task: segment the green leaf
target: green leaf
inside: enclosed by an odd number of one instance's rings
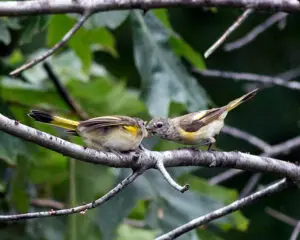
[[[20,44],[26,44],[31,42],[34,36],[42,32],[48,21],[48,17],[46,16],[29,16],[31,17],[26,17],[25,20],[22,21],[22,31],[20,39]]]
[[[28,184],[27,179],[28,173],[27,175],[29,165],[27,159],[23,158],[24,157],[18,159],[18,163],[14,172],[14,175],[12,183],[12,189],[11,202],[16,210],[19,212],[28,212],[29,206],[29,201]]]
[[[17,157],[21,155],[26,153],[26,143],[18,138],[8,134],[2,131],[0,131],[0,158],[6,162],[11,165],[15,165],[16,163]],[[9,110],[7,105],[0,99],[0,108],[1,114],[2,114],[8,117],[12,117],[11,113]]]
[[[6,45],[8,45],[11,41],[11,37],[9,31],[5,25],[0,22],[0,42],[2,42]]]
[[[77,81],[73,81],[69,83],[68,88],[72,93],[75,98],[81,103],[82,107],[88,111],[91,116],[95,116],[113,114],[128,115],[133,116],[138,115],[145,110],[144,104],[138,99],[138,93],[133,91],[129,91],[127,90],[124,82],[117,82],[113,79],[108,76],[104,78],[99,77],[95,78],[88,84],[81,82]]]
[[[165,9],[158,9],[153,11],[155,15],[164,25],[170,32],[171,36],[169,40],[172,47],[176,55],[180,57],[184,57],[195,67],[201,69],[206,69],[205,62],[202,56],[197,52],[177,33],[173,30],[171,24],[169,20],[168,11]]]
[[[239,195],[237,191],[220,186],[214,185],[210,185],[207,181],[195,176],[189,175],[184,175],[180,177],[180,182],[184,183],[187,182],[190,184],[192,190],[196,191],[207,196],[222,202],[225,204],[229,204],[232,202],[237,200]],[[231,228],[235,228],[241,231],[245,231],[248,227],[249,221],[244,217],[240,211],[235,211],[237,212],[232,213],[228,218],[230,222],[223,222],[222,218],[215,221],[215,222],[221,224],[219,225],[225,229]]]
[[[168,116],[169,104],[173,101],[185,104],[189,111],[196,111],[207,108],[207,105],[209,101],[204,89],[200,86],[194,78],[189,74],[181,63],[179,59],[172,51],[168,43],[169,41],[170,35],[160,22],[155,17],[153,14],[149,13],[143,18],[141,14],[137,11],[132,12],[132,21],[134,44],[134,51],[135,63],[142,79],[142,87],[143,91],[142,96],[146,103],[152,116],[160,116],[164,117]]]
[[[117,232],[117,236],[116,240],[142,240],[140,239],[147,240],[153,240],[157,234],[155,231],[135,228],[124,224],[123,224],[118,228]]]
[[[85,25],[87,28],[92,29],[102,27],[107,27],[111,29],[115,29],[121,25],[127,18],[129,15],[130,11],[128,10],[117,10],[119,11],[101,12],[97,13],[91,16],[87,21]]]
[[[110,32],[103,28],[86,29],[82,26],[67,43],[75,52],[80,58],[82,62],[84,71],[88,71],[91,66],[93,57],[93,49],[102,49],[110,53],[114,56],[117,56],[114,46],[115,42],[114,38]],[[76,24],[76,20],[65,15],[56,15],[51,17],[50,23],[48,28],[48,32],[47,39],[48,45],[52,46],[62,39],[63,36]]]

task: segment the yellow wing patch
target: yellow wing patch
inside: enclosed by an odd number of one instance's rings
[[[122,127],[129,132],[134,136],[137,136],[138,132],[138,127],[136,126],[135,126],[126,125]]]

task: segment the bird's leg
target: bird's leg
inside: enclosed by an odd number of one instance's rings
[[[211,151],[211,149],[212,145],[216,142],[215,138],[211,137],[210,138],[209,137],[207,141],[208,143],[208,147],[207,151]]]

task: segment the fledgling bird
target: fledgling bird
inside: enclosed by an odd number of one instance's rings
[[[83,121],[75,121],[65,118],[49,114],[49,113],[37,110],[30,110],[29,116],[37,121],[50,124],[67,130],[68,133],[81,136],[87,146],[94,149],[104,151],[111,151],[124,152],[137,149],[140,145],[143,138],[148,136],[144,121],[142,119],[125,116],[105,116],[93,118]]]
[[[242,103],[249,100],[256,95],[258,89],[256,89],[230,102],[226,105],[222,107],[190,113],[185,115],[173,118],[154,118],[147,124],[146,128],[149,134],[156,135],[163,139],[187,145],[192,145],[197,146],[204,145],[208,145],[208,150],[210,150],[212,144],[216,142],[215,137],[220,132],[224,125],[224,120],[226,117],[228,112],[240,105]]]

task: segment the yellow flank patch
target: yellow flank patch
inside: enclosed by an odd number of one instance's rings
[[[180,128],[180,134],[183,138],[184,140],[189,141],[194,141],[196,137],[196,132],[190,132],[184,131],[184,130]]]
[[[132,135],[137,136],[138,130],[138,128],[139,127],[135,126],[126,125],[122,127],[125,129],[132,134]]]

